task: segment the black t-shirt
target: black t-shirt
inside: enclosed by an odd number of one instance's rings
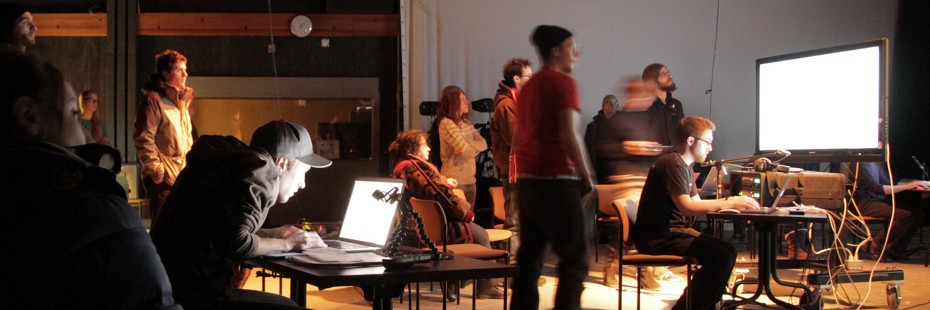
[[[683,161],[678,153],[670,153],[660,158],[650,170],[643,189],[633,233],[633,238],[640,240],[646,238],[667,235],[670,228],[684,228],[686,224],[685,219],[673,202],[672,198],[681,195],[695,196],[698,191],[692,181],[692,171],[690,166]]]

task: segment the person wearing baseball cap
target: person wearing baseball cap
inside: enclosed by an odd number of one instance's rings
[[[5,2],[0,4],[0,43],[11,45],[18,48],[25,53],[27,47],[35,45],[36,41],[36,27],[31,13],[23,6],[19,4]]]
[[[302,250],[325,245],[316,233],[306,233],[291,225],[274,228],[262,228],[271,206],[289,201],[296,192],[305,187],[306,173],[312,168],[322,168],[330,166],[332,162],[313,153],[313,144],[307,129],[300,125],[282,120],[275,120],[257,128],[251,137],[251,147],[231,136],[201,136],[193,145],[187,156],[187,165],[180,173],[166,200],[161,212],[151,227],[151,237],[166,269],[178,302],[189,308],[263,308],[270,305],[296,307],[294,302],[278,295],[239,288],[250,271],[240,266],[244,260],[267,254]]]

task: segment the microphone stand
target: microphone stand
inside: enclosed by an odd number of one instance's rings
[[[717,194],[716,198],[718,199],[722,198],[723,183],[722,176],[729,174],[725,170],[725,165],[729,164],[733,164],[733,162],[741,162],[750,160],[754,158],[776,156],[781,155],[782,156],[777,162],[786,158],[791,154],[786,154],[780,151],[771,152],[757,155],[728,159],[714,160],[700,163],[700,167],[708,167],[712,166],[717,168]]]
[[[375,197],[378,200],[390,203],[399,202],[399,210],[401,214],[397,223],[395,226],[393,234],[386,248],[386,253],[389,257],[393,257],[397,256],[400,249],[400,242],[406,235],[404,228],[406,222],[405,219],[410,218],[415,220],[417,224],[417,232],[420,239],[427,245],[434,260],[449,258],[442,255],[432,240],[426,235],[425,226],[422,219],[416,211],[410,206],[408,201],[402,199],[402,193],[397,192],[396,187],[386,195],[376,195],[382,198]],[[372,195],[380,194],[378,190]]]

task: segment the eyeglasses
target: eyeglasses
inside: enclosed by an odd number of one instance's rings
[[[712,145],[712,140],[706,140],[698,137],[692,136],[693,137],[696,139],[706,143],[709,145]]]
[[[671,71],[667,71],[663,73],[660,72],[658,76],[661,77],[671,76]]]

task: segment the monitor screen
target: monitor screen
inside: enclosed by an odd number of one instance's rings
[[[879,161],[884,160],[884,144],[887,140],[886,97],[887,44],[885,39],[862,43],[815,50],[757,59],[757,153],[764,153],[785,149],[793,154],[785,162]]]

